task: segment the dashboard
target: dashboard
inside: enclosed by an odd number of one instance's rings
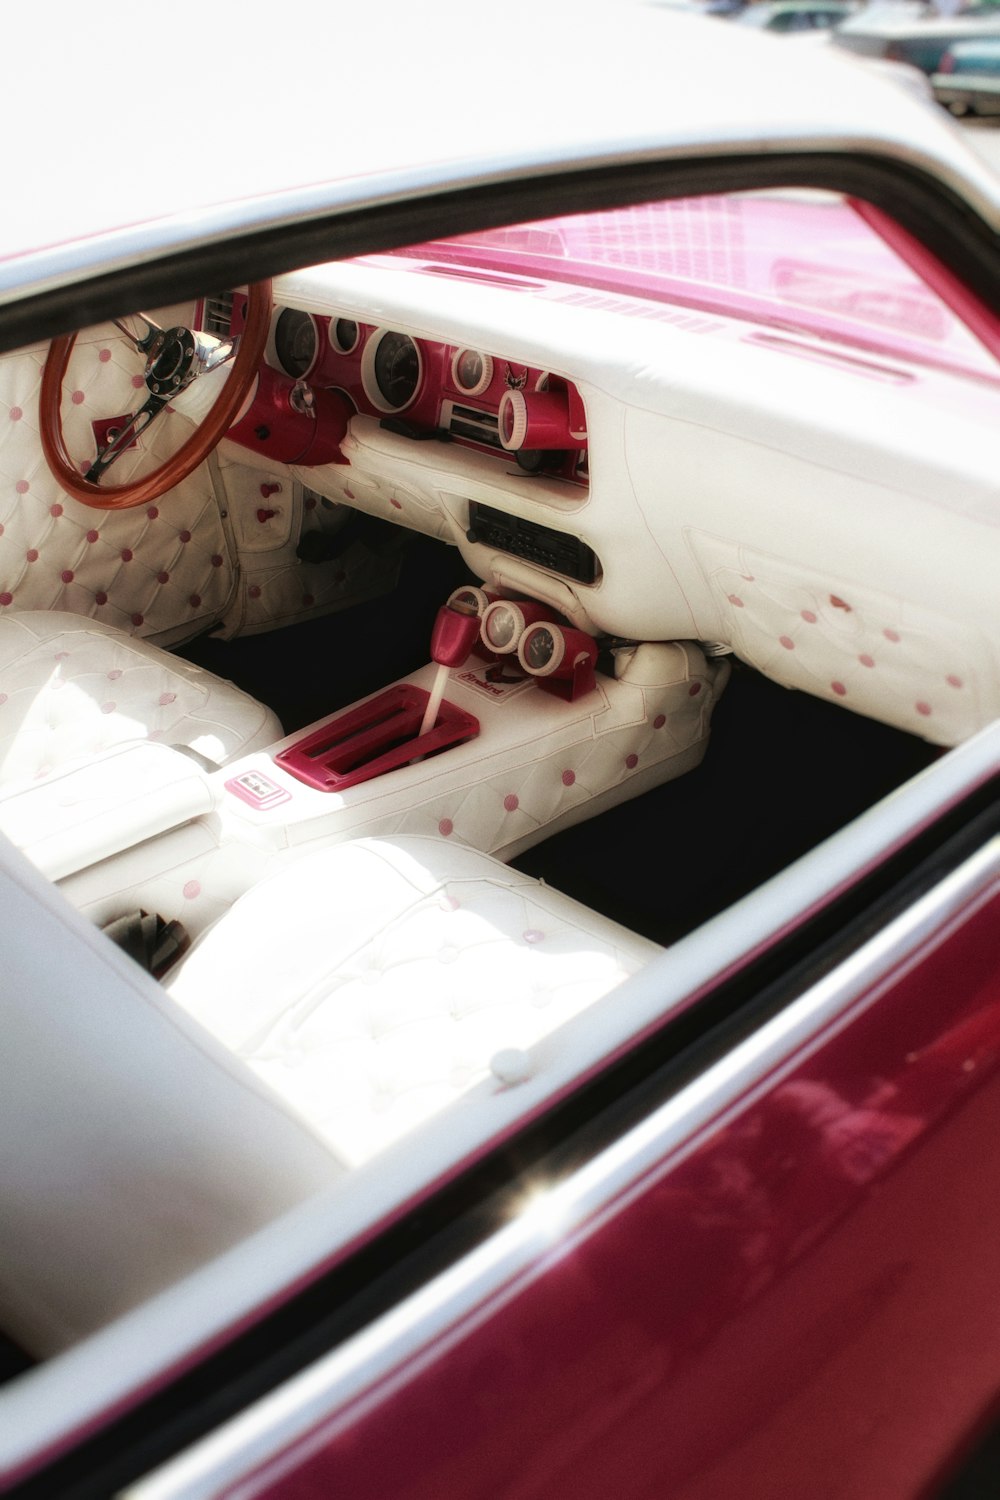
[[[775,322],[521,274],[516,278],[386,254],[316,266],[278,278],[268,347],[252,405],[229,432],[229,441],[263,468],[278,465],[321,496],[455,545],[484,587],[539,600],[582,631],[640,641],[695,640],[731,649],[770,678],[949,744],[1000,713],[1000,613],[983,528],[994,526],[1000,383],[841,343]],[[934,700],[934,724],[927,722],[927,676],[964,687]]]
[[[573,383],[548,370],[465,345],[416,338],[397,328],[364,322],[355,317],[315,314],[290,305],[275,309],[265,357],[268,367],[294,382],[287,395],[293,413],[297,390],[334,392],[345,400],[351,412],[379,419],[385,429],[416,439],[452,442],[491,454],[529,474],[546,473],[585,488],[587,484],[587,432],[584,405]],[[249,414],[232,436],[273,452],[275,433],[258,436],[260,410]],[[287,457],[300,440],[290,435]],[[307,450],[293,456],[314,463]]]

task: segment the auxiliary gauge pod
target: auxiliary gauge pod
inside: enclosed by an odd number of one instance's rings
[[[598,648],[596,640],[589,634],[568,624],[554,622],[551,607],[536,601],[500,599],[490,603],[483,613],[480,632],[482,643],[496,656],[515,655],[523,671],[537,679],[540,688],[571,701],[594,689]]]

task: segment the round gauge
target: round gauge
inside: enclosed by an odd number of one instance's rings
[[[356,321],[346,318],[337,318],[331,321],[329,332],[330,341],[333,348],[339,353],[348,354],[355,350],[359,340],[360,330]]]
[[[372,335],[366,346],[362,366],[362,375],[367,395],[376,408],[385,412],[398,412],[412,403],[418,391],[421,375],[421,360],[418,347],[410,336],[391,330]]]
[[[474,613],[481,618],[490,603],[490,598],[484,590],[475,585],[464,585],[454,590],[446,602],[448,606],[462,612]]]
[[[516,451],[524,444],[528,426],[528,414],[524,393],[520,390],[508,389],[502,396],[498,411],[498,427],[500,440],[503,447],[509,451]]]
[[[496,651],[505,652],[513,651],[519,632],[519,625],[523,628],[523,624],[516,612],[507,605],[500,603],[489,612],[484,623],[483,632],[487,644]]]
[[[540,671],[550,666],[557,651],[557,644],[552,629],[544,624],[535,627],[525,641],[523,648],[523,660],[526,667],[535,671]]]
[[[492,381],[494,367],[492,357],[471,349],[459,349],[454,356],[452,363],[452,375],[456,387],[469,395],[480,395],[488,388]]]
[[[274,328],[274,352],[278,363],[283,371],[291,377],[300,378],[308,373],[315,361],[318,350],[318,340],[316,322],[312,316],[296,309],[286,308],[279,315]]]

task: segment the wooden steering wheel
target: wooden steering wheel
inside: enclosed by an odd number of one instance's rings
[[[135,338],[123,324],[118,325],[146,357],[145,380],[147,399],[99,454],[84,475],[66,450],[61,413],[63,384],[77,335],[60,336],[51,342],[43,371],[40,395],[40,439],[48,467],[66,494],[91,507],[106,510],[123,510],[157,499],[189,475],[208,455],[231,426],[250,391],[265,349],[272,307],[271,284],[264,280],[249,287],[245,327],[232,344],[191,333],[187,328],[162,329],[140,314],[149,332],[142,339]],[[202,421],[171,457],[146,476],[116,486],[100,484],[100,479],[119,454],[165,409],[170,399],[191,384],[199,372],[217,368],[231,360],[232,367],[218,397]]]

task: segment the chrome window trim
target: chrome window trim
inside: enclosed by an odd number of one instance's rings
[[[824,978],[590,1162],[548,1190],[540,1189],[515,1219],[399,1305],[200,1442],[123,1492],[131,1500],[194,1500],[217,1495],[244,1480],[272,1484],[411,1379],[541,1274],[555,1234],[567,1245],[588,1236],[692,1152],[703,1133],[802,1060],[803,1055],[876,1003],[885,983],[894,981],[929,939],[1000,891],[1000,835],[995,837]]]

